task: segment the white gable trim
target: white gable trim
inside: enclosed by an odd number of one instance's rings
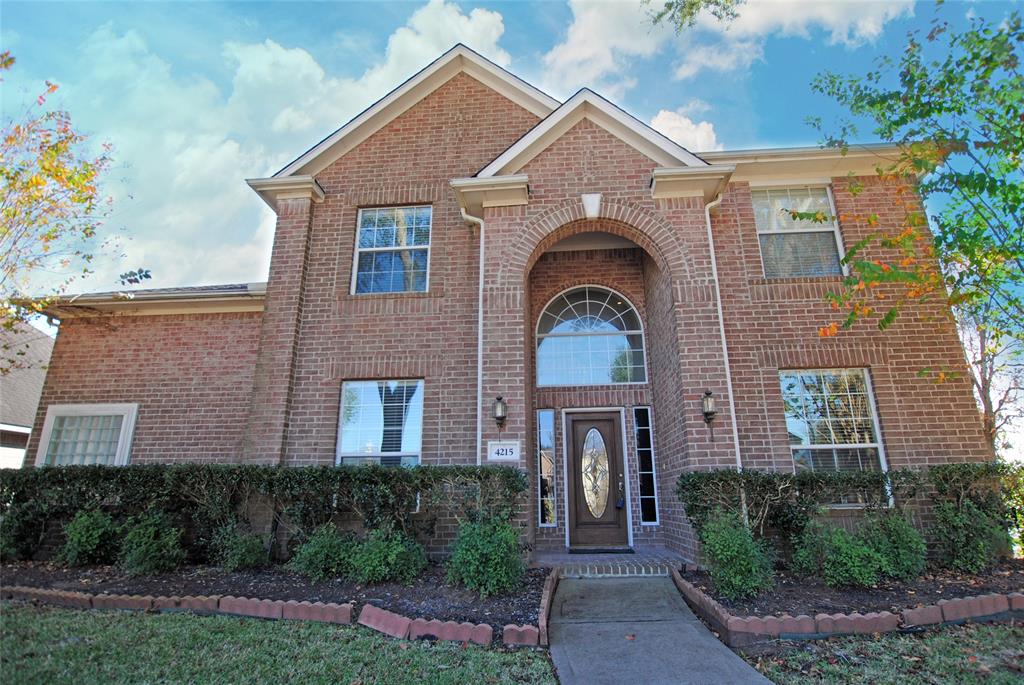
[[[539,117],[546,117],[559,106],[559,102],[463,45],[458,44],[353,119],[274,175],[278,177],[297,175],[315,175],[382,128],[460,72],[464,72]]]
[[[675,167],[684,166],[707,166],[706,162],[587,88],[581,90],[478,173],[477,177],[490,177],[517,173],[531,160],[580,121],[585,118],[608,131],[663,166]]]

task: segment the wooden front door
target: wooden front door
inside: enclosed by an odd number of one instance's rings
[[[571,547],[625,547],[628,543],[628,520],[622,452],[621,416],[619,412],[604,412],[568,413],[566,437],[568,441],[569,469],[568,487],[569,507],[569,541]]]

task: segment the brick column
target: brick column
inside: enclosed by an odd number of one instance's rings
[[[290,408],[294,385],[294,367],[301,321],[312,219],[313,196],[278,198],[276,204],[278,216],[271,260],[250,412],[241,456],[244,462],[271,464],[283,463]]]

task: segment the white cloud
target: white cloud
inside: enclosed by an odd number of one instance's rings
[[[699,152],[724,149],[722,145],[717,139],[713,124],[707,121],[695,122],[684,114],[684,108],[675,111],[661,110],[650,121],[650,126],[688,150]]]
[[[631,66],[637,58],[649,58],[656,54],[674,34],[668,26],[651,27],[646,7],[642,0],[625,0],[618,2],[598,2],[586,0],[568,0],[574,17],[563,41],[552,48],[543,58],[545,68],[544,85],[558,96],[565,96],[583,87],[594,88],[615,99],[635,85],[635,80],[628,75]]]
[[[854,48],[879,37],[886,23],[905,16],[913,16],[914,0],[832,0],[826,3],[819,0],[747,0],[738,7],[738,16],[733,22],[723,23],[706,12],[700,16],[691,36],[694,42],[682,42],[679,46],[680,59],[675,68],[675,78],[681,80],[693,78],[706,71],[724,72],[743,71],[763,58],[766,39],[772,35],[810,38],[812,29],[828,32],[828,42]]]
[[[442,0],[429,0],[389,37],[382,60],[356,76],[329,75],[309,52],[268,39],[252,43],[227,42],[221,49],[231,79],[223,88],[203,76],[176,71],[168,57],[156,54],[137,31],[118,32],[109,24],[96,29],[77,52],[82,56],[59,92],[62,105],[71,111],[77,128],[90,132],[95,140],[113,143],[115,163],[104,189],[115,197],[114,212],[103,229],[108,236],[125,229],[118,255],[102,255],[93,263],[96,273],[75,289],[104,290],[115,288],[118,273],[141,266],[151,269],[154,277],[146,287],[265,280],[275,221],[273,214],[244,183],[244,178],[272,173],[460,41],[500,64],[508,65],[512,58],[497,44],[505,29],[500,13],[479,9],[466,12]]]
[[[682,51],[682,61],[675,67],[674,75],[677,80],[691,79],[706,70],[725,72],[745,69],[763,58],[763,42],[756,40],[728,40],[723,43],[690,46]]]

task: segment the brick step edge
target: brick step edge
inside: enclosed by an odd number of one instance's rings
[[[672,580],[694,612],[710,624],[724,642],[731,647],[740,647],[771,639],[817,639],[831,636],[881,633],[897,631],[910,631],[942,625],[960,624],[967,620],[986,620],[1019,614],[1024,616],[1024,593],[990,594],[947,600],[939,600],[936,604],[904,610],[898,614],[889,611],[845,614],[762,616],[733,616],[718,602],[682,577],[677,570],[672,569]]]
[[[353,605],[289,600],[275,600],[226,596],[168,596],[97,594],[20,586],[2,586],[0,590],[0,599],[27,601],[79,609],[107,609],[230,615],[279,620],[301,620],[347,625],[352,623]],[[401,639],[430,639],[469,642],[488,647],[493,640],[494,628],[488,624],[461,623],[431,619],[413,619],[367,604],[359,612],[359,624],[376,631]],[[538,646],[540,631],[537,626],[507,624],[502,631],[503,643],[507,646]]]

